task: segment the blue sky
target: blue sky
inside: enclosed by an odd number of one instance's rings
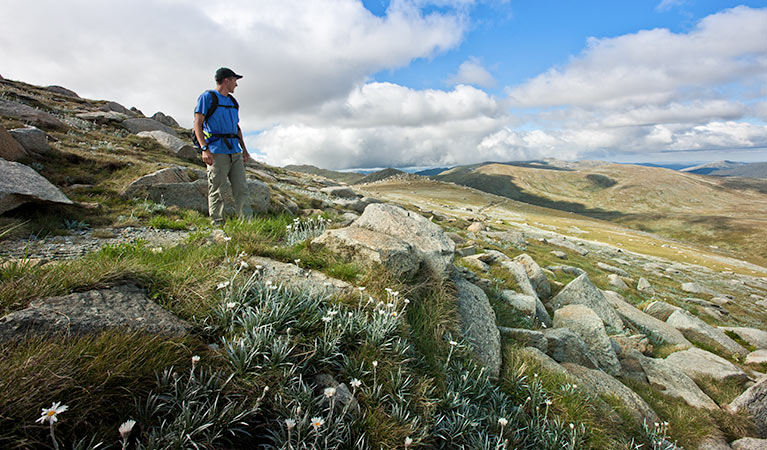
[[[650,1],[378,0],[137,0],[118,4],[93,0],[30,0],[7,11],[0,37],[1,76],[42,85],[57,84],[73,89],[83,97],[116,100],[150,114],[163,110],[188,127],[196,95],[211,86],[212,74],[218,66],[228,66],[245,75],[236,93],[249,147],[259,159],[271,164],[307,163],[326,168],[436,166],[541,158],[602,159],[623,162],[703,162],[723,159],[767,161],[767,1],[659,0]],[[88,23],[87,27],[70,27],[70,23]]]

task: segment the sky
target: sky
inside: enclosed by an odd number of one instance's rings
[[[707,0],[228,0],[132,0],[128,3],[97,0],[29,0],[4,6],[0,42],[0,76],[41,86],[61,85],[86,98],[110,100],[139,108],[149,117],[159,110],[174,117],[182,126],[191,127],[194,106],[201,91],[214,88],[213,73],[223,65],[243,75],[235,92],[248,148],[255,158],[272,165],[309,164],[332,169],[383,167],[427,167],[548,158],[568,160],[595,159],[619,162],[654,162],[767,161],[767,0],[738,2]]]

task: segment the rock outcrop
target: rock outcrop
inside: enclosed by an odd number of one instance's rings
[[[630,325],[650,337],[653,341],[676,346],[684,349],[689,348],[693,345],[685,338],[681,332],[667,323],[645,313],[626,302],[623,297],[616,293],[611,291],[602,291],[606,299],[615,310],[624,322]]]
[[[4,128],[0,125],[0,158],[10,161],[17,161],[29,155],[28,154],[21,144]]]
[[[501,298],[514,309],[529,317],[534,317],[537,321],[541,323],[546,327],[552,327],[552,322],[551,318],[543,304],[537,296],[533,296],[522,294],[509,290],[503,290],[501,293]]]
[[[589,369],[575,364],[565,363],[561,365],[577,380],[589,390],[598,395],[601,394],[616,397],[623,402],[634,419],[639,424],[644,422],[651,423],[659,422],[658,416],[646,402],[638,395],[619,381],[607,374],[599,370]]]
[[[748,354],[748,351],[716,327],[709,325],[700,319],[683,310],[677,310],[669,316],[666,322],[680,331],[689,339],[709,345],[719,349],[729,354],[744,356]]]
[[[372,264],[380,264],[398,278],[405,278],[413,276],[418,271],[421,261],[411,245],[399,238],[369,229],[351,226],[344,228],[326,230],[320,237],[314,239],[313,243],[325,246],[331,251],[364,266]]]
[[[499,375],[502,361],[501,356],[500,333],[496,325],[496,317],[487,297],[483,290],[464,279],[458,278],[453,280],[457,289],[457,301],[462,333],[465,339],[471,344],[473,353],[478,361],[486,367],[490,376],[495,377]]]
[[[153,119],[147,118],[130,118],[121,122],[121,126],[134,134],[147,131],[162,131],[176,137],[179,135],[171,128]]]
[[[729,404],[728,409],[733,412],[742,410],[748,413],[759,431],[761,438],[767,438],[767,376],[763,376],[757,383],[749,388]]]
[[[587,353],[597,362],[598,367],[611,375],[616,376],[620,374],[620,363],[607,335],[602,321],[596,313],[586,306],[578,304],[572,304],[563,307],[555,311],[553,321],[554,328],[566,328],[572,331],[582,339],[586,347]]]
[[[550,302],[553,309],[555,310],[567,305],[576,304],[580,304],[588,307],[598,315],[606,327],[610,327],[614,331],[619,331],[623,329],[623,322],[607,301],[601,291],[592,284],[587,274],[582,274],[572,281],[555,296]]]
[[[753,328],[743,327],[720,327],[720,329],[727,332],[728,331],[734,333],[739,337],[757,349],[767,349],[767,331]]]
[[[429,268],[436,274],[444,274],[448,266],[452,264],[455,250],[455,243],[447,237],[440,226],[433,223],[421,215],[391,204],[377,203],[368,206],[360,217],[354,222],[353,226],[366,228],[399,238],[411,245],[420,256],[425,264]]]
[[[748,375],[739,368],[725,359],[714,354],[698,348],[694,347],[690,349],[673,353],[665,358],[666,363],[680,370],[692,378],[697,378],[708,376],[721,381],[730,379],[734,379],[741,382],[745,382],[749,379]]]
[[[22,164],[0,159],[0,171],[3,175],[0,179],[0,213],[8,211],[28,202],[35,202],[65,204],[73,204],[73,202],[57,188],[31,168]]]
[[[176,156],[192,161],[196,161],[200,159],[200,155],[198,154],[197,150],[192,144],[164,131],[156,130],[154,131],[144,131],[137,134],[140,137],[147,137],[152,139]]]
[[[182,335],[188,333],[191,326],[163,309],[148,298],[144,290],[134,284],[123,284],[111,288],[94,290],[33,301],[28,308],[8,314],[0,320],[0,340],[19,339],[26,336],[54,334],[73,335],[91,334],[110,329],[118,329],[156,334]]]
[[[36,127],[30,126],[13,129],[9,131],[10,134],[27,152],[38,155],[44,155],[50,152],[50,147],[48,144],[46,133]]]
[[[661,359],[646,357],[634,351],[631,356],[638,361],[642,368],[650,384],[660,388],[664,394],[682,399],[689,405],[698,408],[703,408],[715,410],[719,408],[715,402],[699,388],[695,382],[683,371]]]
[[[60,131],[65,131],[70,128],[63,122],[51,114],[17,102],[4,100],[0,100],[0,115],[17,119],[26,123],[45,130]]]

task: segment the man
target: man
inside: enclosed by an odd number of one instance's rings
[[[216,89],[204,92],[198,99],[194,117],[194,132],[202,151],[202,158],[207,166],[209,214],[214,225],[224,224],[222,189],[228,179],[231,184],[236,213],[240,217],[250,216],[252,212],[249,203],[249,194],[244,164],[251,158],[245,145],[241,129],[239,125],[238,104],[230,95],[238,85],[237,80],[243,77],[228,68],[222,67],[217,70],[215,75]],[[214,104],[217,104],[212,114],[206,119]],[[217,96],[217,103],[215,103],[213,96]]]

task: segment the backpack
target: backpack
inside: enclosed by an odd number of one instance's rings
[[[209,90],[212,98],[212,104],[211,106],[205,115],[203,122],[203,127],[219,106],[219,101],[217,93],[213,90]],[[226,138],[238,138],[239,135],[231,134],[205,133],[207,138],[211,137]],[[201,153],[202,149],[197,138],[193,127],[191,133],[191,138],[196,149]],[[226,105],[221,105],[221,107],[228,108],[234,108],[239,110],[239,105],[235,98],[230,93],[228,97],[232,102],[234,106]],[[227,140],[226,145],[231,148]]]

